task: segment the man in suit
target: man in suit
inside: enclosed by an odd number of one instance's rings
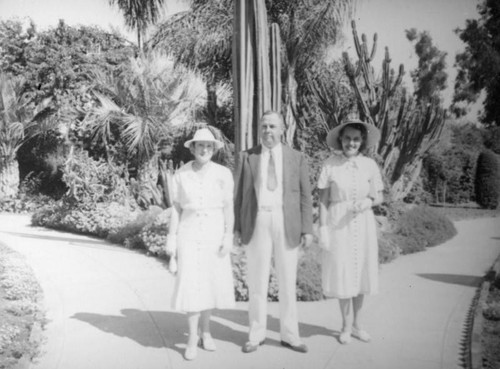
[[[241,350],[247,353],[255,351],[265,342],[267,323],[267,295],[272,254],[274,251],[274,263],[279,283],[280,323],[281,345],[299,352],[307,353],[307,346],[301,342],[299,335],[296,298],[296,283],[298,251],[299,245],[309,246],[312,240],[312,199],[307,162],[301,153],[280,143],[284,132],[284,120],[279,112],[269,111],[264,113],[260,121],[261,137],[261,144],[239,154],[235,190],[235,242],[246,246],[248,269],[247,282],[249,289],[249,339]]]

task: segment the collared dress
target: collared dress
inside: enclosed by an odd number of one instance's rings
[[[183,166],[175,173],[172,183],[173,200],[180,205],[181,210],[177,235],[177,243],[178,269],[173,299],[173,308],[178,311],[195,312],[216,308],[221,309],[234,307],[235,301],[232,268],[229,254],[222,257],[218,255],[225,232],[225,224],[223,208],[228,204],[232,207],[234,182],[232,175],[229,169],[213,162],[208,163],[207,171],[201,176],[194,172],[191,161]]]
[[[371,209],[355,215],[351,210],[354,202],[369,197],[375,197],[378,192],[383,190],[383,184],[379,168],[373,159],[361,155],[351,158],[347,158],[342,154],[335,153],[323,163],[318,182],[318,189],[329,189],[330,195],[330,202],[328,207],[327,222],[329,233],[329,244],[323,252],[322,265],[322,285],[325,296],[339,298],[350,298],[362,294],[374,294],[378,292],[378,248],[376,224],[375,218]]]

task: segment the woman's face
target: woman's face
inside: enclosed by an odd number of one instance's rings
[[[348,126],[344,129],[340,138],[342,149],[345,156],[350,157],[356,156],[359,152],[361,146],[363,142],[362,134],[360,130]]]
[[[209,141],[196,141],[193,145],[191,151],[194,157],[196,162],[200,164],[204,164],[210,161],[214,153],[214,143]]]

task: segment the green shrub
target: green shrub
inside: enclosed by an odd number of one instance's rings
[[[406,246],[400,245],[403,254],[419,251],[442,243],[453,237],[457,232],[453,224],[448,218],[431,208],[423,206],[418,206],[410,209],[403,214],[397,221],[395,230],[395,234],[401,236],[411,239],[406,241]]]
[[[156,206],[152,206],[149,210],[138,213],[137,216],[130,221],[118,228],[109,233],[107,240],[113,243],[121,244],[125,244],[126,240],[138,236],[142,229],[147,225],[153,223],[157,216],[162,212],[161,208]],[[139,246],[137,247],[129,247],[132,248],[146,248]],[[132,241],[128,241],[129,243]]]
[[[298,264],[296,290],[297,300],[302,301],[310,301],[319,300],[323,298],[321,287],[321,272],[320,263],[321,251],[318,246],[313,245],[307,249],[305,249],[299,258]],[[233,268],[233,277],[235,288],[235,296],[237,301],[248,301],[247,270],[247,259],[244,249],[240,249],[237,253],[233,253],[231,256]],[[271,264],[268,293],[268,301],[279,301],[279,291],[278,280],[275,269]]]
[[[153,221],[145,226],[140,232],[138,236],[144,245],[148,252],[154,255],[165,257],[166,255],[165,250],[166,240],[168,232],[169,223],[170,217],[170,208],[160,212]]]
[[[304,253],[299,258],[297,274],[297,300],[302,301],[314,301],[321,300],[323,297],[321,275],[321,258],[322,252],[318,245],[315,242],[311,247],[304,249]]]
[[[400,242],[402,237],[386,232],[382,232],[378,239],[378,244],[379,248],[378,255],[378,259],[380,264],[388,263],[395,259],[400,255],[401,251],[401,247],[400,245],[404,242]]]
[[[70,155],[63,168],[63,180],[68,188],[64,198],[64,201],[74,206],[87,205],[93,205],[97,203],[118,202],[128,204],[136,204],[126,184],[126,179],[127,175],[125,167],[116,165],[110,162],[106,162],[102,159],[96,160],[90,157],[87,151],[77,149]]]
[[[486,319],[494,321],[499,321],[500,319],[500,302],[489,302],[483,309],[483,315]]]
[[[482,208],[491,209],[495,209],[498,207],[500,196],[500,164],[497,155],[489,150],[485,150],[478,157],[476,169],[475,186],[475,193],[476,201]]]
[[[102,203],[98,203],[94,208],[86,207],[72,207],[60,200],[58,203],[44,207],[37,211],[32,216],[32,224],[38,226],[42,226],[55,229],[84,234],[105,238],[110,233],[121,227],[135,217],[136,212],[128,207],[117,203],[112,203],[108,204]]]

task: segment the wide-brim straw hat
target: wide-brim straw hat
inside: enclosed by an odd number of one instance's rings
[[[327,136],[327,144],[331,147],[336,150],[342,150],[342,147],[339,141],[339,136],[341,131],[347,126],[354,124],[361,124],[366,128],[367,134],[365,145],[365,149],[371,148],[377,145],[379,141],[381,136],[380,131],[377,127],[372,124],[367,123],[360,120],[349,120],[331,129]]]
[[[220,149],[224,146],[223,142],[220,141],[216,139],[215,138],[211,131],[207,128],[199,128],[195,133],[192,139],[188,140],[184,143],[184,147],[189,148],[190,148],[191,143],[199,141],[209,142],[213,142],[216,150]]]

